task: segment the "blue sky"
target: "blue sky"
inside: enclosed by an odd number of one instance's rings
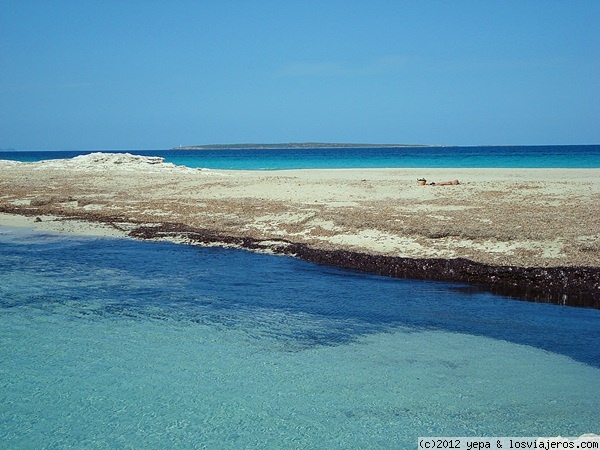
[[[402,143],[468,145],[600,144],[600,0],[437,1],[321,0],[317,1],[53,0],[0,0],[0,147],[27,150],[106,149],[162,149],[182,145],[221,143],[322,141],[327,142]]]

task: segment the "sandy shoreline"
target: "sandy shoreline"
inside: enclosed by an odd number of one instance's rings
[[[61,231],[124,236],[144,225],[147,238],[152,228],[167,225],[180,233],[169,233],[169,239],[186,241],[185,229],[199,231],[217,241],[220,237],[245,239],[249,242],[286,242],[325,252],[340,250],[358,254],[411,259],[464,259],[493,267],[546,268],[600,268],[600,169],[359,169],[260,171],[226,171],[191,169],[164,163],[160,159],[119,155],[94,154],[67,160],[21,163],[0,160],[0,213],[0,225],[15,224],[14,214],[28,218],[22,225]],[[416,186],[419,176],[434,182],[458,178],[462,183],[457,186]]]

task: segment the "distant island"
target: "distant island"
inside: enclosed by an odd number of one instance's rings
[[[414,144],[368,144],[346,143],[331,143],[309,142],[301,143],[289,143],[259,144],[252,143],[242,144],[215,144],[188,146],[182,146],[171,148],[171,150],[219,150],[262,149],[300,149],[355,148],[390,148],[413,147],[429,147],[428,145]]]

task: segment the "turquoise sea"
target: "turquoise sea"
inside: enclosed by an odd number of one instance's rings
[[[358,148],[304,149],[204,150],[200,151],[182,150],[124,150],[118,151],[149,156],[160,156],[175,164],[196,168],[200,167],[204,168],[242,170],[308,169],[319,168],[455,168],[600,168],[600,145],[574,145],[570,146],[505,146],[437,147]],[[18,152],[0,152],[0,159],[10,159],[20,161],[36,161],[47,159],[69,158],[82,154],[91,153],[91,151],[20,151]]]
[[[418,436],[573,436],[600,432],[600,310],[519,301],[482,292],[467,285],[386,278],[311,264],[292,258],[225,249],[42,233],[20,228],[0,227],[0,448],[13,449],[392,449],[415,449]],[[570,158],[596,162],[584,167],[598,167],[598,146]],[[220,167],[198,152],[184,152],[202,167]],[[268,167],[265,162],[279,158],[264,152],[261,164],[242,168],[294,168],[290,161],[286,166]],[[178,151],[157,152],[175,163]],[[223,166],[234,163],[225,152]],[[44,159],[62,152],[44,152]]]

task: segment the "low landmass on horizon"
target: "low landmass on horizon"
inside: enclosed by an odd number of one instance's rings
[[[308,142],[302,143],[289,143],[259,144],[255,143],[235,144],[214,144],[187,146],[181,146],[170,149],[173,150],[213,150],[236,149],[294,149],[325,148],[388,148],[411,147],[428,147],[428,145],[416,144],[371,144],[349,143],[330,143]]]

